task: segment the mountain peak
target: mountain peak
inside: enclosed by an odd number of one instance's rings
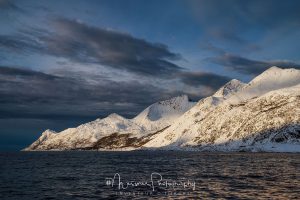
[[[47,140],[51,139],[52,138],[53,138],[58,135],[56,132],[49,129],[45,130],[37,140],[28,147],[22,150],[28,151],[26,150],[33,150],[35,149],[41,144]]]
[[[122,116],[115,113],[113,113],[109,115],[105,118],[114,119],[123,119],[123,117]]]
[[[189,99],[187,95],[179,95],[181,96],[174,97],[170,99],[166,100],[165,100],[158,102],[158,104],[167,105],[176,105],[186,102],[190,101],[189,100]]]
[[[213,96],[216,97],[227,97],[229,95],[238,91],[246,85],[246,84],[236,79],[232,79],[232,80],[228,82],[217,91]]]
[[[273,66],[269,68],[264,72],[271,71],[279,71],[284,70],[282,68],[275,66]]]
[[[47,137],[53,134],[58,134],[56,132],[49,129],[45,130],[42,134],[42,135]]]
[[[133,119],[137,124],[142,124],[143,127],[148,130],[153,130],[154,129],[158,130],[163,128],[171,124],[171,123],[185,112],[191,108],[191,107],[196,104],[194,102],[190,102],[188,96],[186,95],[179,95],[181,96],[174,97],[170,99],[158,102],[153,104],[148,107]]]
[[[259,80],[264,78],[267,77],[278,74],[282,73],[283,70],[284,72],[284,70],[276,66],[273,66],[264,71],[255,78],[253,80],[257,79]]]
[[[284,69],[278,68],[280,67],[273,66],[262,73],[256,77],[246,85],[239,91],[229,98],[230,100],[227,101],[227,103],[231,103],[233,104],[238,103],[245,100],[260,96],[273,90],[276,90],[293,86],[300,84],[300,70],[294,69],[295,68]]]
[[[283,69],[276,66],[273,66],[271,67],[256,77],[249,83],[250,85],[253,84],[261,82],[269,82],[271,81],[276,83],[284,81],[285,82],[293,82],[293,80],[291,79],[295,78],[298,82],[299,78],[300,70],[299,70],[292,68]]]

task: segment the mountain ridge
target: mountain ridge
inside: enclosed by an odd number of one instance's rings
[[[176,118],[195,104],[189,101],[187,95],[182,95],[180,96],[171,98],[171,99],[155,103],[149,106],[133,119],[129,119],[125,118],[120,115],[113,113],[102,119],[99,118],[93,121],[80,125],[75,128],[69,128],[58,133],[47,129],[33,144],[23,150],[29,151],[30,150],[54,150],[83,149],[88,149],[102,138],[117,133],[120,135],[125,134],[129,135],[130,137],[141,138],[148,134],[150,135],[163,129],[170,125]],[[156,120],[149,120],[149,115],[156,115]]]
[[[98,119],[89,123],[57,133],[48,130],[35,142],[25,150],[54,150],[77,149],[112,150],[159,149],[213,151],[293,151],[300,152],[300,70],[292,69],[283,69],[273,66],[247,83],[233,79],[224,85],[211,96],[202,99],[197,102],[189,102],[187,95],[183,95],[152,104],[131,120],[113,113],[104,119]],[[101,128],[106,127],[105,131],[100,134],[93,134]],[[77,131],[87,127],[93,127],[85,131]]]

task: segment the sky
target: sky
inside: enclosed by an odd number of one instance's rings
[[[196,101],[212,94],[220,87],[233,78],[247,82],[271,66],[300,68],[300,1],[288,0],[253,0],[249,1],[233,0],[220,1],[215,0],[54,0],[0,0],[0,150],[20,150],[34,141],[46,128],[58,131],[107,116],[111,113],[117,113],[125,117],[131,118],[153,103],[186,93],[192,101]]]

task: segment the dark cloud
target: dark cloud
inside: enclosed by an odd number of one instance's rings
[[[167,60],[176,60],[180,56],[169,51],[165,45],[152,43],[148,42],[144,40],[135,38],[130,35],[123,33],[89,26],[74,20],[62,19],[58,19],[54,22],[58,34],[51,38],[42,38],[47,44],[48,52],[57,56],[61,56],[82,62],[98,63],[115,68],[125,70],[144,75],[164,75],[174,73],[181,68]]]
[[[5,51],[3,50],[7,49],[14,52],[21,53],[25,54],[35,52],[35,53],[40,52],[42,52],[44,48],[42,47],[40,43],[39,43],[35,40],[29,37],[20,35],[14,36],[4,35],[0,35],[0,50]]]
[[[169,98],[180,93],[177,92],[170,92],[154,86],[150,84],[143,84],[137,81],[119,82],[112,81],[104,78],[97,83],[92,84],[78,78],[62,77],[24,69],[7,67],[1,66],[0,71],[0,118],[43,118],[52,119],[83,118],[102,117],[114,112],[118,113],[125,116],[130,117],[136,114],[146,107],[156,101]]]
[[[256,75],[261,73],[267,69],[272,66],[277,66],[283,68],[300,68],[300,64],[295,63],[290,61],[263,61],[253,60],[236,55],[228,54],[229,53],[219,56],[211,58],[208,58],[209,61],[220,65],[225,67],[239,72],[245,74],[252,75]]]
[[[20,9],[10,0],[0,0],[0,9],[10,9],[8,10],[16,9]]]
[[[168,50],[167,46],[157,43],[153,43],[140,39],[134,37],[128,34],[110,30],[89,26],[74,20],[62,19],[55,19],[53,24],[55,28],[56,33],[45,32],[44,34],[40,31],[23,32],[23,35],[12,36],[0,35],[0,46],[17,51],[33,51],[66,58],[70,60],[87,64],[94,63],[117,69],[124,70],[141,75],[152,76],[168,76],[183,69],[170,61],[180,59],[180,55],[172,52]]]
[[[200,86],[200,85],[209,87],[213,89],[214,90],[218,89],[226,83],[231,80],[229,77],[219,75],[211,73],[199,72],[183,72],[177,75],[182,80],[182,82],[188,85],[195,86]]]
[[[11,78],[15,78],[15,77],[19,78],[24,77],[28,77],[32,79],[36,79],[35,78],[43,80],[47,79],[51,79],[52,80],[59,77],[57,77],[52,75],[50,75],[40,72],[35,71],[28,69],[23,68],[10,67],[0,66],[0,76],[1,78],[6,76]]]
[[[5,14],[3,15],[2,16],[8,17],[8,13],[10,12],[14,12],[22,14],[27,14],[27,13],[23,8],[18,5],[17,5],[16,1],[10,0],[0,0],[0,17],[1,15],[1,14]]]

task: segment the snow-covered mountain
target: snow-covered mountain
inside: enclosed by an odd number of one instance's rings
[[[129,138],[144,139],[146,135],[158,132],[163,129],[172,124],[175,119],[176,119],[193,106],[195,103],[189,101],[187,95],[182,95],[165,101],[161,101],[153,104],[148,107],[133,119],[127,119],[117,114],[112,114],[105,118],[96,120],[79,126],[76,128],[70,128],[58,133],[47,129],[41,136],[40,138],[27,148],[24,150],[52,150],[59,149],[57,150],[72,149],[86,149],[93,148],[102,138],[106,139],[106,137],[114,134],[115,138],[120,138],[119,135],[127,135]],[[122,146],[118,145],[112,144],[118,147]],[[111,141],[113,138],[110,137]]]
[[[133,119],[133,121],[137,124],[141,125],[145,130],[150,131],[155,131],[160,130],[171,124],[179,117],[185,112],[195,105],[195,102],[190,102],[187,95],[182,95],[165,101],[161,101],[153,104],[148,107],[142,112]]]
[[[206,114],[215,109],[215,107],[222,103],[233,94],[239,91],[246,86],[246,84],[235,79],[233,79],[222,87],[213,95],[200,100],[197,104],[185,113],[180,117],[168,128],[164,131],[159,134],[153,139],[149,143],[145,144],[145,147],[155,147],[153,148],[168,146],[172,144],[174,146],[179,146],[184,143],[189,141],[192,138],[197,137],[197,127],[195,126],[196,122],[201,121],[206,115]]]
[[[233,79],[227,83],[218,90],[213,96],[216,97],[226,98],[231,95],[239,91],[243,88],[244,88],[246,84],[238,80],[234,79]]]
[[[272,67],[254,79],[248,84],[239,83],[228,95],[222,96],[223,93],[219,91],[214,95],[201,100],[191,109],[183,115],[171,126],[144,145],[144,147],[153,148],[163,147],[169,149],[188,148],[197,148],[197,150],[252,150],[281,151],[300,151],[300,86],[300,71],[295,69],[281,69],[277,67]]]
[[[273,66],[258,76],[256,77],[245,86],[244,85],[243,89],[233,95],[232,96],[228,102],[233,103],[238,103],[238,102],[262,95],[270,91],[279,89],[289,87],[296,85],[300,83],[300,70],[292,69],[294,68],[286,69],[282,69],[275,66]]]
[[[300,152],[300,70],[292,69],[281,69],[277,67],[272,67],[246,84],[234,79],[227,83],[211,96],[202,99],[196,103],[190,102],[185,95],[152,104],[133,119],[126,119],[116,114],[112,114],[103,119],[99,119],[75,128],[68,129],[58,133],[48,130],[43,133],[41,137],[25,150],[102,149],[118,150],[145,149],[180,149],[214,151],[293,151]]]

